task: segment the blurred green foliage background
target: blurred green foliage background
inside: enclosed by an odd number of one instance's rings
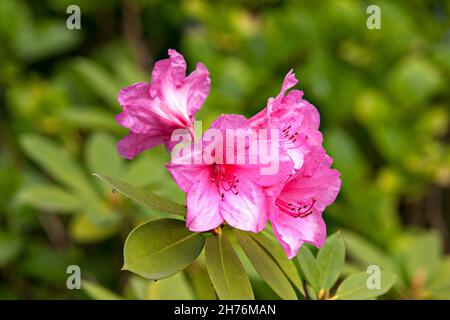
[[[395,287],[385,298],[450,299],[450,191],[449,112],[450,108],[450,1],[353,1],[349,0],[311,1],[252,0],[230,1],[185,0],[175,1],[150,0],[128,1],[49,0],[43,1],[1,0],[0,5],[0,299],[116,298],[211,298],[211,290],[201,261],[172,278],[151,283],[121,271],[123,241],[134,225],[158,215],[112,192],[90,174],[99,172],[148,189],[182,203],[184,196],[164,170],[169,155],[161,148],[145,152],[133,161],[120,160],[114,145],[126,132],[114,122],[113,116],[121,110],[116,98],[120,88],[139,81],[149,81],[153,61],[167,57],[167,48],[175,48],[184,55],[191,70],[201,60],[210,70],[212,82],[211,94],[196,118],[204,121],[204,128],[221,113],[241,113],[250,117],[264,107],[268,98],[278,94],[284,75],[293,67],[306,96],[320,111],[327,152],[336,160],[334,165],[342,174],[342,189],[337,202],[324,213],[329,231],[343,230],[347,246],[347,273],[374,263],[396,272],[399,278]],[[72,264],[80,265],[86,290],[68,290],[66,268]],[[368,4],[378,4],[381,9],[381,30],[369,30],[366,26]],[[277,298],[247,263],[257,298]],[[75,3],[81,8],[81,30],[68,30],[66,8]]]

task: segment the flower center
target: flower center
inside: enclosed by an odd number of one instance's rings
[[[217,188],[217,191],[223,200],[225,196],[225,192],[231,191],[231,194],[238,195],[237,186],[239,182],[235,173],[232,173],[223,166],[219,165],[215,165],[214,172],[212,177],[211,182],[215,184]]]
[[[282,132],[282,137],[280,140],[282,143],[291,145],[288,147],[293,148],[297,147],[296,146],[295,144],[297,141],[298,131],[292,132],[293,131],[291,127],[291,125],[288,125]]]
[[[316,200],[312,199],[306,202],[297,202],[299,203],[291,202],[287,202],[279,198],[277,198],[275,202],[276,205],[285,213],[295,218],[299,217],[300,218],[304,218],[310,215],[313,211],[313,207],[316,202]]]

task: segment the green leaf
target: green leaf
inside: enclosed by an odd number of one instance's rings
[[[379,249],[373,245],[363,238],[349,231],[344,231],[343,236],[347,251],[352,258],[358,262],[365,268],[370,265],[378,265],[382,270],[397,273],[398,268],[394,260],[385,254]]]
[[[450,300],[450,256],[448,256],[441,261],[439,269],[437,271],[433,276],[432,280],[426,286],[426,291],[435,299],[441,299]]]
[[[130,276],[125,288],[125,297],[129,299],[138,300],[146,300],[148,297],[150,286],[150,280],[145,279],[139,276],[132,274]]]
[[[167,171],[162,170],[154,172],[150,176],[148,173],[150,169],[151,171],[155,163],[161,162],[166,162],[166,159],[154,155],[155,151],[160,151],[158,150],[152,150],[152,152],[147,152],[141,154],[128,163],[126,172],[124,180],[136,187],[148,186],[152,184],[157,185],[161,185],[161,181],[162,182],[169,180],[170,176],[166,176]]]
[[[78,105],[68,109],[62,110],[60,114],[61,119],[65,121],[69,124],[75,126],[80,129],[87,129],[92,130],[105,129],[109,131],[107,132],[123,133],[124,131],[122,127],[118,126],[114,119],[114,117],[112,113],[98,107],[92,106],[78,106]]]
[[[298,290],[304,295],[305,295],[303,284],[298,271],[296,267],[292,261],[288,259],[285,253],[279,244],[263,234],[264,233],[250,233],[251,236],[269,253],[291,282],[295,285]]]
[[[57,250],[53,247],[48,246],[48,243],[34,237],[33,241],[28,241],[26,244],[26,252],[21,258],[20,263],[15,264],[15,268],[24,278],[37,280],[38,283],[47,283],[49,286],[65,284],[68,277],[66,272],[68,265],[71,265],[73,260],[69,258],[69,254],[74,251],[69,248],[66,250]]]
[[[82,208],[80,210],[87,214],[92,222],[97,222],[100,224],[106,224],[118,219],[118,215],[114,213],[108,205],[100,200],[98,194],[91,183],[86,177],[84,173],[78,165],[65,149],[55,144],[51,140],[35,135],[24,135],[21,140],[22,146],[27,154],[56,179],[77,192],[76,195],[79,199]]]
[[[234,229],[234,232],[242,248],[260,276],[282,299],[289,300],[298,300],[295,292],[286,276],[278,265],[266,251],[251,237],[244,232]]]
[[[113,75],[108,72],[104,67],[97,63],[85,58],[81,58],[76,60],[73,64],[75,70],[83,79],[99,98],[100,98],[106,103],[113,108],[116,109],[121,108],[116,98],[119,91],[120,87]]]
[[[172,201],[159,196],[152,193],[141,188],[137,188],[132,186],[125,182],[99,174],[93,174],[109,185],[114,189],[133,200],[134,200],[147,206],[158,211],[165,212],[170,214],[179,215],[186,215],[186,208],[183,206]]]
[[[190,232],[186,227],[184,221],[173,219],[155,219],[142,224],[131,231],[125,242],[124,253],[124,264],[123,269],[133,272],[147,279],[151,279],[155,280],[169,277],[191,264],[198,256],[201,252],[203,248],[205,240],[202,234]]]
[[[84,191],[89,193],[93,193],[92,185],[89,182],[81,169],[78,165],[67,152],[67,151],[50,140],[33,134],[22,136],[20,142],[26,154],[36,162],[53,177],[68,186],[76,190]]]
[[[426,280],[428,282],[438,269],[439,268],[442,251],[441,242],[439,236],[436,232],[428,232],[423,234],[422,234],[415,237],[407,248],[405,256],[405,264],[406,270],[410,279],[414,279],[416,277],[421,277],[421,272]]]
[[[91,195],[81,195],[80,200],[82,203],[82,208],[81,210],[91,221],[93,223],[100,227],[109,226],[119,223],[123,218],[123,217],[119,212],[115,211],[113,205],[109,202],[101,200],[99,197]]]
[[[216,300],[216,294],[214,288],[208,275],[207,271],[205,267],[199,263],[194,263],[185,269],[184,272],[192,286],[194,290],[197,299],[202,300]]]
[[[151,300],[192,300],[195,298],[192,289],[183,272],[180,272],[168,278],[156,281],[151,282],[149,286],[149,292],[147,298]]]
[[[0,267],[4,266],[14,260],[19,254],[22,248],[22,240],[17,236],[12,234],[6,233],[0,230]]]
[[[207,239],[205,247],[205,254],[208,273],[215,289],[218,295],[221,300],[253,300],[254,297],[250,281],[241,262],[232,247],[230,243],[224,235],[222,234],[216,236],[212,236]]]
[[[96,300],[120,300],[124,299],[115,293],[94,282],[83,280],[81,284],[82,284],[82,289],[92,298]]]
[[[390,72],[386,80],[387,88],[397,100],[402,102],[402,105],[409,106],[413,106],[415,105],[422,106],[424,102],[442,89],[445,82],[438,67],[426,58],[420,56],[412,55],[412,56],[401,59]]]
[[[74,195],[56,186],[45,184],[40,184],[26,187],[18,192],[17,200],[21,203],[23,203],[45,211],[51,211],[57,213],[67,213],[75,211],[80,208],[80,200]]]
[[[346,300],[357,300],[370,299],[385,294],[395,283],[397,276],[388,272],[382,272],[382,271],[378,274],[380,277],[379,289],[375,288],[369,289],[370,282],[369,278],[378,275],[376,274],[369,274],[365,272],[362,272],[351,275],[343,280],[336,292],[335,299]]]
[[[307,284],[306,286],[306,290],[308,294],[309,299],[314,300],[318,300],[318,293],[311,285]]]
[[[80,243],[95,243],[103,241],[111,237],[115,234],[120,230],[120,225],[117,223],[101,226],[94,223],[89,218],[87,214],[81,213],[73,216],[69,224],[69,233],[71,238],[76,241]]]
[[[96,133],[90,137],[85,148],[85,158],[87,166],[91,172],[100,172],[104,175],[109,176],[120,176],[122,172],[123,161],[116,150],[116,142],[114,138],[109,135],[101,133]]]
[[[317,262],[315,258],[311,252],[306,246],[307,245],[302,245],[298,252],[297,257],[300,267],[306,279],[313,288],[317,291],[319,290],[320,271]]]
[[[345,245],[342,237],[339,232],[331,236],[326,240],[324,245],[319,251],[317,258],[317,262],[319,267],[320,272],[319,289],[330,289],[334,284],[337,280],[340,274],[344,264],[345,260]]]
[[[72,31],[66,28],[61,28],[60,21],[56,19],[41,19],[44,21],[38,21],[30,25],[22,32],[18,33],[15,42],[17,53],[22,59],[29,61],[34,61],[53,56],[57,54],[67,52],[74,47],[80,42],[81,38],[80,34],[72,32]]]
[[[348,131],[338,127],[329,129],[324,140],[326,144],[326,149],[332,154],[335,161],[334,167],[335,167],[341,172],[343,185],[359,185],[366,175],[367,173],[367,162],[365,159],[364,154],[354,139]],[[354,193],[350,192],[347,188],[343,188],[343,191],[349,193],[350,199],[355,197]]]
[[[363,271],[364,269],[357,265],[351,262],[345,262],[341,273],[341,277],[345,277],[350,275],[356,273]]]

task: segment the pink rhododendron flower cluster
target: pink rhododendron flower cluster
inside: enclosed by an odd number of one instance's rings
[[[151,83],[137,83],[121,90],[118,96],[119,102],[123,108],[123,112],[116,116],[116,120],[121,126],[130,129],[130,133],[118,143],[118,150],[121,156],[131,159],[141,152],[145,150],[164,143],[170,148],[172,147],[170,140],[172,132],[177,129],[186,129],[193,135],[193,122],[195,113],[199,110],[209,94],[210,86],[209,72],[203,64],[199,63],[194,71],[186,78],[186,63],[182,55],[174,50],[168,50],[169,58],[156,62],[151,77]]]
[[[319,130],[320,116],[316,108],[303,98],[303,92],[299,90],[287,91],[299,82],[291,70],[286,76],[278,96],[268,99],[267,106],[250,120],[241,115],[222,115],[214,121],[200,139],[196,140],[194,134],[194,115],[201,107],[209,93],[210,83],[209,72],[203,64],[199,63],[194,71],[186,77],[186,64],[184,58],[174,50],[169,50],[169,58],[157,62],[152,73],[151,83],[137,83],[120,91],[118,99],[124,110],[115,118],[120,125],[130,129],[130,133],[118,143],[118,152],[124,157],[130,159],[145,150],[164,143],[168,149],[173,151],[171,161],[166,166],[180,188],[187,193],[187,226],[191,231],[202,232],[211,230],[225,223],[241,230],[259,232],[270,222],[274,232],[289,258],[295,257],[304,241],[319,247],[325,242],[326,226],[321,213],[334,201],[340,189],[341,183],[339,171],[331,168],[332,160],[326,153],[322,145],[322,135]],[[268,155],[272,162],[276,160],[275,170],[265,172],[262,168],[267,168],[267,162],[250,160],[263,158],[262,142],[275,146],[277,151]],[[190,141],[174,153],[179,140],[173,138],[174,131],[184,131]]]

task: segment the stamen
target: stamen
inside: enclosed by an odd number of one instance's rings
[[[317,200],[313,199],[309,202],[309,204],[304,202],[294,203],[287,203],[283,200],[281,199],[277,199],[276,201],[276,205],[278,206],[281,211],[295,218],[304,218],[308,216],[313,212],[313,208],[316,201]]]
[[[224,196],[224,192],[231,191],[234,195],[238,195],[237,187],[239,180],[235,174],[230,175],[227,171],[226,167],[223,167],[219,165],[215,165],[214,171],[211,180],[211,182],[215,183],[216,187],[217,187],[217,191],[223,200],[225,195]]]
[[[297,139],[299,134],[299,130],[291,134],[289,128],[288,130],[287,128],[283,130],[283,135],[280,141],[284,146],[285,148],[290,149],[296,148],[300,146],[300,142],[306,140],[308,136],[301,136],[301,138]]]

